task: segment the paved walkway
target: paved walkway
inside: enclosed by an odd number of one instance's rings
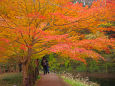
[[[36,86],[71,86],[69,85],[62,80],[64,79],[62,79],[55,74],[51,73],[53,74],[41,75],[41,79],[37,81]]]

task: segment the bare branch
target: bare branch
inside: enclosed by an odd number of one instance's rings
[[[67,23],[58,25],[54,23],[52,24],[55,26],[61,26],[68,25],[81,21],[83,21],[91,19],[93,17],[86,17],[88,18],[83,19],[85,18],[81,18],[80,20],[76,20],[72,22]]]
[[[33,54],[36,54],[41,52],[45,50],[47,48],[45,48],[39,51],[34,52]]]
[[[14,27],[4,26],[0,26],[1,27],[5,28],[16,29]]]
[[[17,43],[22,44],[24,43],[18,42],[20,41],[15,40]]]
[[[22,33],[21,32],[21,36],[27,46],[28,46],[28,44],[24,38]]]

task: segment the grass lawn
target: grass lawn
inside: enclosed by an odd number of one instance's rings
[[[0,74],[0,86],[22,86],[22,74],[20,73],[3,73],[5,74]]]

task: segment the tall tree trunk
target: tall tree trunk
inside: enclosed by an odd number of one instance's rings
[[[34,75],[35,73],[35,69],[31,63],[30,62],[29,69],[29,74],[28,72],[29,76],[29,85],[32,86],[34,85],[35,81],[34,77],[35,79]]]
[[[23,78],[23,85],[26,86],[33,86],[35,82],[35,81],[37,78],[37,76],[39,72],[38,68],[36,68],[33,67],[31,63],[32,63],[31,60],[32,53],[32,49],[30,47],[28,50],[28,54],[29,55],[25,56],[24,60],[25,59],[23,63],[22,64]],[[37,59],[36,61],[38,63],[36,64],[37,66],[38,67],[39,64]]]
[[[29,79],[28,74],[28,67],[29,65],[26,61],[25,64],[24,62],[22,66],[23,78],[23,85],[25,86],[29,86],[29,82],[28,79],[29,81],[28,77]]]
[[[23,66],[23,85],[26,86],[33,86],[34,85],[36,80],[39,73],[39,71],[38,66],[34,68],[31,63],[32,62],[26,62],[28,63],[24,63]]]
[[[23,58],[25,59],[24,62],[22,64],[23,78],[23,85],[26,86],[31,86],[29,83],[29,65],[31,61],[32,51],[31,47],[30,49],[29,47],[27,53],[28,51],[28,55]]]
[[[37,79],[38,74],[39,76],[39,59],[37,59],[34,61],[36,66],[35,67],[35,74],[34,75],[36,81]]]

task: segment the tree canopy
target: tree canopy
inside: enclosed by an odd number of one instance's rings
[[[18,0],[3,0],[1,1],[0,2],[1,5],[0,10],[0,24],[1,22],[0,29],[0,39],[1,41],[0,45],[1,51],[2,49],[1,54],[7,50],[13,51],[9,54],[12,54],[17,53],[18,54],[22,53],[22,57],[21,59],[29,54],[31,54],[30,56],[34,54],[43,55],[50,52],[60,53],[60,51],[62,56],[68,56],[73,59],[84,62],[85,64],[85,58],[91,58],[96,59],[96,60],[100,58],[105,59],[95,51],[105,51],[105,53],[109,53],[109,49],[113,48],[114,50],[115,46],[115,42],[114,38],[110,38],[110,39],[106,36],[104,31],[115,31],[113,24],[115,18],[114,17],[115,12],[113,11],[114,9],[114,5],[113,0],[109,1],[109,0],[105,3],[100,0],[95,1],[93,2],[91,7],[85,6],[84,8],[81,3],[75,3],[69,2],[69,0]],[[110,26],[108,27],[102,27],[102,25],[107,25],[110,24]],[[10,48],[6,49],[9,44]],[[2,43],[3,40],[6,43]],[[29,52],[27,51],[30,50]]]

